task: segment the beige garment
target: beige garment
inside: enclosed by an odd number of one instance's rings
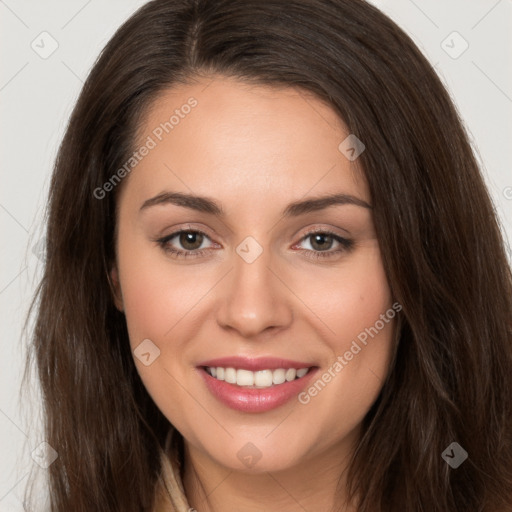
[[[162,454],[161,459],[161,474],[156,487],[156,499],[154,512],[192,512],[193,510],[188,503],[184,490],[181,473],[182,462],[178,448],[182,442],[181,434],[172,427],[165,442],[165,450]]]

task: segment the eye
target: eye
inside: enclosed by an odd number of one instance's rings
[[[307,233],[301,240],[301,242],[310,240],[309,246],[310,244],[311,249],[301,249],[301,253],[304,251],[306,256],[314,259],[335,257],[340,255],[341,253],[350,251],[353,247],[354,243],[353,240],[342,237],[332,232],[323,230],[314,230]],[[329,250],[334,246],[338,246],[337,250]]]
[[[204,241],[210,238],[204,232],[197,230],[180,230],[155,241],[162,247],[165,252],[169,253],[178,258],[185,257],[200,257],[206,250],[201,248]],[[174,239],[184,250],[174,247],[172,243]]]
[[[205,233],[199,230],[179,230],[155,241],[165,252],[170,254],[176,258],[182,258],[201,257],[207,252],[211,250],[211,247],[202,247],[205,240],[210,240],[209,236]],[[300,249],[300,252],[304,252],[307,257],[315,259],[335,257],[344,252],[350,251],[353,247],[353,240],[342,237],[332,232],[324,230],[315,230],[308,233],[302,237],[301,242],[311,240],[309,244],[312,249]],[[335,250],[331,250],[335,245],[339,247]],[[176,248],[175,244],[179,244],[181,248]]]

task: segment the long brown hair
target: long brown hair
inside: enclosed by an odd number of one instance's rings
[[[512,277],[495,212],[459,116],[435,71],[408,36],[379,10],[360,0],[155,0],[143,6],[113,35],[89,75],[73,112],[57,158],[51,182],[47,215],[47,258],[43,277],[30,310],[37,313],[26,371],[35,360],[43,398],[46,440],[60,455],[48,469],[52,512],[131,511],[151,510],[160,455],[169,424],[142,385],[130,352],[125,318],[114,306],[108,277],[115,251],[116,191],[99,200],[93,191],[108,181],[133,152],[138,124],[150,104],[163,90],[198,76],[222,75],[256,83],[300,88],[327,102],[366,147],[359,160],[369,183],[375,224],[387,277],[394,297],[402,306],[401,330],[395,360],[381,393],[364,420],[363,435],[349,467],[348,491],[359,499],[359,512],[444,512],[460,510],[494,512],[512,504]],[[467,451],[469,457],[455,470],[441,456],[454,441]]]

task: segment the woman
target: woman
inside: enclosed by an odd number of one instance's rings
[[[46,268],[39,292],[33,348],[45,402],[46,440],[60,455],[48,469],[52,511],[229,510],[404,511],[504,511],[512,508],[512,327],[512,279],[496,217],[460,119],[435,72],[409,38],[381,12],[360,0],[228,1],[156,0],[139,9],[114,35],[90,73],[72,116],[56,162],[49,199]]]

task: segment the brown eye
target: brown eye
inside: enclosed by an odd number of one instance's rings
[[[202,247],[204,240],[210,240],[209,236],[202,232],[197,230],[189,230],[191,229],[177,231],[160,239],[155,240],[164,251],[174,257],[179,258],[189,258],[201,256],[206,252],[211,250],[211,247]]]
[[[327,231],[322,231],[319,230],[307,233],[303,236],[299,245],[301,245],[308,242],[309,247],[299,249],[308,257],[314,259],[339,257],[345,252],[350,252],[354,246],[354,241],[349,239],[344,238],[334,233]]]
[[[201,233],[193,231],[182,231],[179,235],[179,242],[182,247],[187,250],[195,250],[199,249],[202,244],[204,237],[205,236]]]
[[[325,233],[316,233],[309,236],[311,243],[311,247],[316,250],[321,251],[327,250],[331,248],[334,242],[334,238],[330,235]]]

